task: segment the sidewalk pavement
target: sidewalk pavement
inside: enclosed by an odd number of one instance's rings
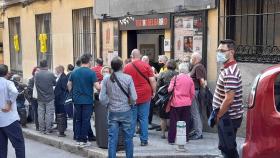
[[[176,150],[177,145],[169,145],[166,139],[160,139],[161,132],[154,130],[149,130],[149,145],[144,147],[140,146],[139,136],[134,137],[134,157],[137,158],[151,157],[156,158],[185,158],[189,157],[196,158],[215,158],[222,157],[217,147],[218,143],[218,138],[217,134],[211,133],[203,133],[203,139],[197,140],[191,140],[185,145],[186,151],[181,152]],[[56,147],[60,149],[86,157],[93,158],[104,158],[108,157],[107,153],[107,149],[100,149],[94,141],[90,147],[83,148],[79,148],[75,145],[75,141],[71,138],[73,138],[72,125],[72,120],[68,120],[68,130],[64,133],[68,136],[64,137],[58,137],[57,131],[49,135],[45,135],[35,130],[34,124],[27,124],[28,128],[23,128],[23,132],[25,137],[42,143]],[[238,150],[240,146],[244,141],[244,138],[238,138],[237,137]],[[121,151],[117,153],[117,157],[125,157],[125,151]]]

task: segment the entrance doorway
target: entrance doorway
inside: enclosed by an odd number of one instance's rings
[[[134,48],[138,48],[140,51],[142,55],[146,55],[149,56],[150,61],[150,65],[155,67],[157,70],[158,66],[158,56],[164,54],[164,30],[136,30],[138,31],[133,30],[132,31],[128,31],[128,39],[127,46],[128,50],[127,54],[129,58],[131,54],[131,52]]]

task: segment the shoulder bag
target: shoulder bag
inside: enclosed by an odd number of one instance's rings
[[[118,79],[115,74],[116,73],[112,73],[114,80],[114,82],[115,80],[118,86],[125,95],[127,96],[129,105],[132,105],[130,99],[128,92],[125,91]]]
[[[151,87],[149,79],[140,71],[134,63],[131,63],[132,65],[136,70],[148,83],[152,91],[152,87]]]
[[[174,96],[174,90],[176,85],[177,75],[175,77],[174,85],[172,91],[170,92],[170,96],[165,109],[166,112],[169,112],[171,108],[171,102]]]

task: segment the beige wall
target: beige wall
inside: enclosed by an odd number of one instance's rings
[[[95,57],[99,58],[100,56],[100,49],[101,45],[100,44],[101,37],[99,29],[100,30],[101,29],[100,26],[101,21],[100,20],[96,20],[96,37],[97,44],[96,47],[97,45],[96,50],[97,55],[96,53],[97,56]]]
[[[80,1],[76,0],[50,0],[48,1],[39,1],[35,2],[28,6],[24,8],[20,5],[14,6],[6,10],[4,19],[5,25],[3,40],[4,44],[4,60],[7,65],[10,65],[9,48],[8,19],[8,18],[20,16],[21,24],[21,32],[22,36],[21,39],[22,43],[23,63],[23,76],[25,79],[30,77],[32,69],[37,63],[36,49],[35,16],[36,14],[51,13],[52,40],[53,62],[53,66],[62,65],[66,66],[68,64],[73,62],[73,45],[72,22],[72,10],[77,9],[89,7],[93,6],[93,0],[84,0]]]
[[[127,31],[122,31],[121,34],[122,34],[121,38],[122,50],[121,48],[122,54],[122,59],[124,59],[124,60],[128,58],[127,53],[128,55],[127,50],[128,52],[127,47]]]
[[[218,9],[213,9],[215,10],[209,10],[208,13],[208,26],[207,45],[207,71],[208,69],[207,75],[208,81],[213,82],[215,83],[217,74],[217,68],[216,55],[216,51],[218,43]]]
[[[171,30],[169,29],[167,30],[165,30],[165,34],[164,35],[165,39],[170,39],[171,41]],[[171,56],[171,52],[169,51],[165,51],[165,54],[170,60]],[[171,45],[173,45],[172,42]]]

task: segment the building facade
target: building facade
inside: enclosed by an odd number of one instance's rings
[[[62,65],[73,64],[76,59],[83,53],[90,53],[95,55],[97,50],[96,41],[97,34],[96,29],[96,21],[93,17],[93,0],[87,0],[80,1],[72,0],[49,0],[45,1],[39,0],[34,1],[22,1],[10,3],[6,3],[3,8],[3,13],[4,30],[3,28],[4,63],[8,65],[12,72],[23,75],[23,79],[28,79],[31,75],[33,67],[37,66],[40,61],[44,59],[48,61],[48,65],[51,70],[58,65]]]
[[[202,54],[203,58],[203,63],[208,67],[208,78],[209,82],[215,82],[217,73],[215,55],[218,39],[218,12],[216,0],[199,0],[195,1],[189,0],[179,1],[157,0],[143,0],[139,1],[133,0],[128,3],[122,0],[112,2],[108,0],[96,0],[94,10],[95,15],[94,17],[100,20],[100,27],[102,28],[100,54],[108,65],[113,56],[119,55],[124,59],[129,58],[132,49],[136,48],[140,49],[141,53],[150,57],[150,63],[155,67],[157,66],[158,56],[163,54],[178,61],[188,61],[192,52],[198,52]]]

